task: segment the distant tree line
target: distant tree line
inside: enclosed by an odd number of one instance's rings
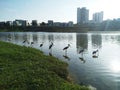
[[[30,27],[30,25],[26,26],[18,26],[10,25],[9,23],[5,22],[0,22],[0,30],[13,31],[22,31],[20,30],[25,31],[33,31],[31,30],[36,31],[46,31],[46,30],[50,31],[51,30],[56,31],[54,30],[58,31],[64,29],[66,29],[67,30],[72,28],[72,30],[76,29],[77,30],[83,30],[84,29],[88,31],[89,30],[90,31],[94,30],[92,31],[97,30],[103,31],[116,30],[120,30],[120,19],[116,19],[112,20],[108,20],[104,21],[101,23],[91,23],[81,24],[79,25],[75,24],[74,27],[56,27],[52,26],[54,27],[50,27],[46,24],[48,23],[43,22],[39,24],[41,25],[37,26],[34,22]]]

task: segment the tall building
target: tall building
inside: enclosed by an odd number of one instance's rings
[[[32,26],[38,26],[37,20],[32,20]]]
[[[101,23],[103,20],[103,11],[95,13],[93,15],[93,22],[97,23]]]
[[[89,17],[89,10],[84,7],[82,8],[77,8],[77,24],[83,23],[81,24],[85,23],[88,23]]]

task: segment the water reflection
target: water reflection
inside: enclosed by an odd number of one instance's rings
[[[102,47],[102,39],[101,35],[96,35],[92,34],[91,38],[92,36],[92,46],[93,48],[97,48],[97,49]]]
[[[79,58],[84,64],[86,61],[83,57],[79,57]]]
[[[49,51],[49,56],[54,56],[52,54],[52,50],[50,53]]]
[[[64,58],[69,61],[70,59],[71,58],[66,55],[63,55]]]
[[[120,55],[119,57],[120,51],[120,34],[103,34],[105,33],[98,34],[94,33],[90,34],[88,33],[84,34],[76,33],[41,33],[23,32],[25,33],[19,32],[5,32],[7,33],[1,32],[0,35],[0,40],[2,40],[8,42],[9,42],[20,45],[29,46],[36,48],[43,51],[46,54],[50,56],[54,56],[62,60],[66,61],[69,65],[69,69],[70,73],[76,81],[76,82],[80,84],[83,83],[86,85],[90,85],[89,84],[95,87],[99,90],[119,90],[120,88]],[[65,50],[67,51],[65,51],[62,49],[66,47],[70,47]],[[70,46],[67,45],[71,44],[70,45]],[[50,47],[51,44],[51,49]]]
[[[113,72],[117,73],[120,72],[120,63],[118,59],[113,60],[115,61],[110,62],[110,68]]]
[[[78,53],[82,50],[80,49],[86,49],[87,51],[88,47],[88,35],[86,34],[77,34],[76,37],[76,41],[77,51]]]

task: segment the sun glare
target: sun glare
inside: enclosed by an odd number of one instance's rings
[[[99,0],[97,1],[93,4],[94,5],[90,7],[92,7],[92,10],[90,10],[94,12],[103,11],[104,13],[104,19],[108,19],[119,18],[120,16],[120,11],[119,13],[120,4],[119,6],[120,0]]]
[[[116,60],[114,61],[112,61],[110,67],[111,70],[116,73],[120,72],[120,62]]]

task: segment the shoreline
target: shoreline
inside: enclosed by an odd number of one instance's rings
[[[1,73],[2,71],[1,75],[0,80],[5,83],[0,83],[0,89],[22,89],[26,90],[26,88],[30,88],[29,89],[34,87],[35,88],[38,90],[56,90],[53,88],[56,88],[58,90],[83,90],[89,90],[88,87],[84,86],[81,86],[77,84],[75,84],[71,82],[71,77],[69,76],[69,72],[67,68],[68,66],[68,64],[54,57],[44,55],[41,51],[33,48],[22,46],[17,45],[6,42],[0,41],[1,52],[0,53],[0,60],[2,67],[0,67]],[[68,78],[70,81],[66,81]],[[6,77],[7,79],[7,80],[5,79]],[[47,84],[47,89],[46,87]],[[36,85],[37,83],[37,87]],[[32,84],[29,84],[30,83]],[[4,87],[1,87],[2,86]]]
[[[77,27],[20,27],[12,28],[12,27],[8,29],[7,28],[3,29],[0,29],[0,32],[45,32],[60,33],[101,33],[102,32],[107,33],[110,32],[108,33],[120,32],[120,29],[107,29],[109,30],[101,29],[90,28],[84,27],[83,28]]]

